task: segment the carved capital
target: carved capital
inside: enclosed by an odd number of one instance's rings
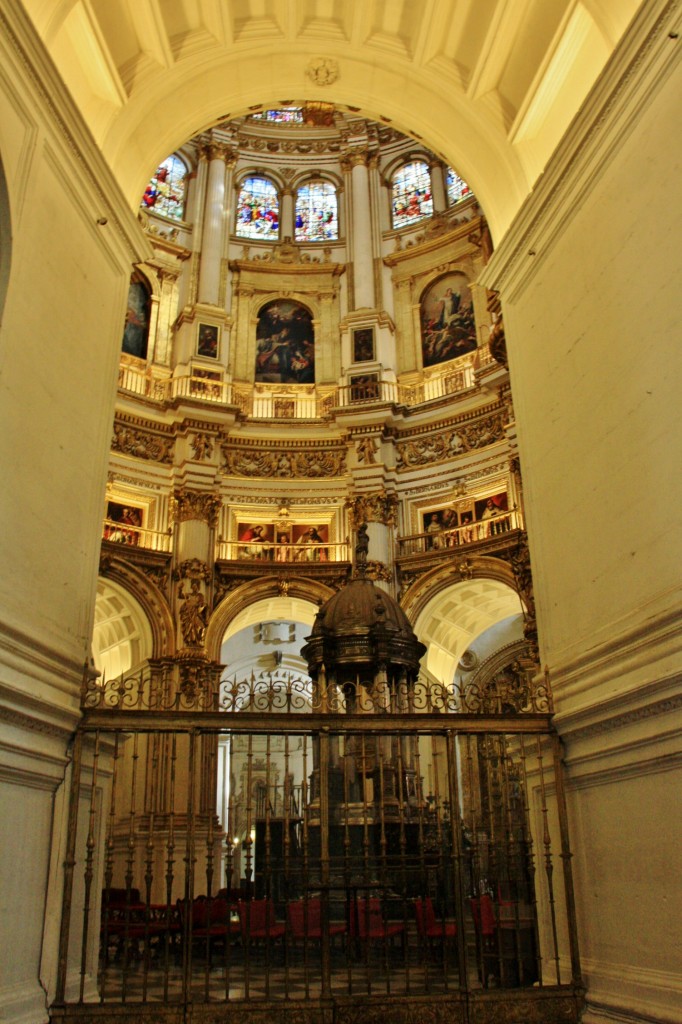
[[[385,490],[372,494],[363,494],[347,499],[346,504],[349,514],[350,525],[354,528],[359,527],[362,523],[377,522],[387,526],[392,526],[396,525],[399,500],[396,494],[389,494]]]
[[[189,491],[184,488],[176,490],[171,500],[171,519],[175,522],[182,522],[190,520],[204,521],[211,527],[216,527],[222,503],[219,495],[210,493]]]

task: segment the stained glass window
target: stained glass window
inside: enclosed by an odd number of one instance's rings
[[[470,188],[464,180],[460,178],[452,168],[448,166],[446,178],[447,184],[448,205],[453,205],[472,194]]]
[[[338,218],[336,188],[331,184],[323,181],[313,181],[298,189],[295,210],[295,242],[312,242],[338,239]]]
[[[186,165],[177,157],[172,154],[162,162],[151,179],[142,197],[141,206],[147,209],[153,209],[155,213],[177,220],[181,220],[184,214]]]
[[[279,200],[276,188],[270,180],[260,177],[248,177],[243,181],[239,196],[236,221],[236,234],[241,237],[260,239],[274,239],[278,237],[279,225]]]
[[[251,115],[253,120],[263,120],[275,123],[303,123],[303,115],[301,107],[287,107],[271,110],[267,110],[260,113]]]
[[[392,222],[395,229],[409,225],[433,214],[433,205],[430,174],[428,166],[424,161],[414,161],[401,167],[393,176],[392,183]]]

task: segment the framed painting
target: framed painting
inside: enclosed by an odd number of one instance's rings
[[[238,523],[237,529],[238,547],[238,557],[245,559],[267,560],[272,558],[274,551],[274,525],[258,523]]]
[[[379,397],[379,378],[378,373],[368,373],[364,374],[351,375],[349,379],[350,383],[350,399],[352,403],[366,401],[377,400]]]
[[[354,363],[371,361],[375,360],[374,329],[371,327],[357,329],[353,331],[353,346],[352,357]]]
[[[256,356],[255,383],[302,384],[312,384],[315,380],[315,356],[314,331],[311,312],[299,303],[286,300],[276,300],[266,304],[259,312],[256,333]]]
[[[475,519],[478,525],[479,538],[483,538],[505,532],[510,529],[510,517],[506,514],[508,510],[508,500],[506,491],[481,499],[476,500],[474,506]]]
[[[292,526],[292,542],[295,561],[328,561],[329,555],[328,548],[324,546],[329,543],[329,529],[327,525],[318,526],[306,524],[300,524]]]
[[[466,275],[456,271],[441,278],[425,291],[420,306],[422,357],[424,367],[440,364],[475,350],[477,346],[476,328],[471,290]]]
[[[104,539],[116,542],[139,545],[140,541],[140,532],[143,522],[143,512],[141,508],[110,500],[107,504],[106,521],[104,531]]]
[[[197,340],[197,355],[204,357],[217,358],[218,354],[219,329],[217,325],[201,323],[198,325]]]
[[[149,327],[151,304],[151,292],[145,283],[140,280],[133,279],[129,287],[128,300],[122,343],[122,351],[136,358],[145,359],[147,355]]]
[[[450,506],[422,513],[422,531],[425,535],[425,544],[426,550],[438,549],[455,544],[457,539],[456,535],[448,532],[454,530],[459,525],[458,512]]]

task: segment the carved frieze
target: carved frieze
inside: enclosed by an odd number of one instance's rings
[[[387,526],[394,526],[397,521],[399,498],[395,493],[389,493],[381,489],[378,493],[356,495],[345,502],[348,510],[350,527],[357,529],[362,523],[377,522]]]
[[[446,460],[454,456],[491,445],[504,439],[505,414],[496,413],[470,422],[455,425],[450,428],[401,442],[397,444],[397,463],[399,471]]]
[[[223,471],[231,476],[244,477],[317,478],[333,477],[345,474],[346,468],[346,447],[342,447],[272,448],[264,449],[231,444],[223,444],[222,449],[224,461]]]
[[[171,521],[180,522],[191,520],[198,520],[207,522],[209,526],[216,527],[222,504],[220,496],[212,493],[190,491],[184,488],[177,489],[171,499]]]
[[[173,463],[173,439],[128,424],[120,421],[115,421],[111,446],[112,451],[148,460],[169,464]]]

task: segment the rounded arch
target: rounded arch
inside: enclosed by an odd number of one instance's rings
[[[126,589],[113,580],[99,577],[95,605],[92,644],[92,655],[95,666],[105,680],[117,678],[145,663],[152,654],[152,632],[149,618],[140,604]]]
[[[284,593],[291,598],[297,598],[319,607],[334,594],[333,589],[317,581],[301,577],[291,577],[286,580],[286,590],[281,579],[274,576],[248,582],[239,586],[225,596],[213,612],[206,631],[205,644],[206,652],[211,660],[218,662],[223,639],[231,624],[238,615],[249,607],[265,600],[280,596]]]
[[[504,584],[514,592],[525,614],[528,610],[517,589],[513,572],[508,564],[500,559],[483,556],[474,557],[468,556],[457,564],[451,563],[443,564],[424,574],[410,586],[401,598],[401,605],[413,626],[429,602],[441,592],[456,583],[473,579],[485,579]]]
[[[129,563],[114,556],[109,556],[101,560],[100,576],[117,584],[135,599],[145,613],[151,629],[151,658],[169,657],[175,653],[176,641],[175,623],[167,600],[160,588],[147,576]]]

